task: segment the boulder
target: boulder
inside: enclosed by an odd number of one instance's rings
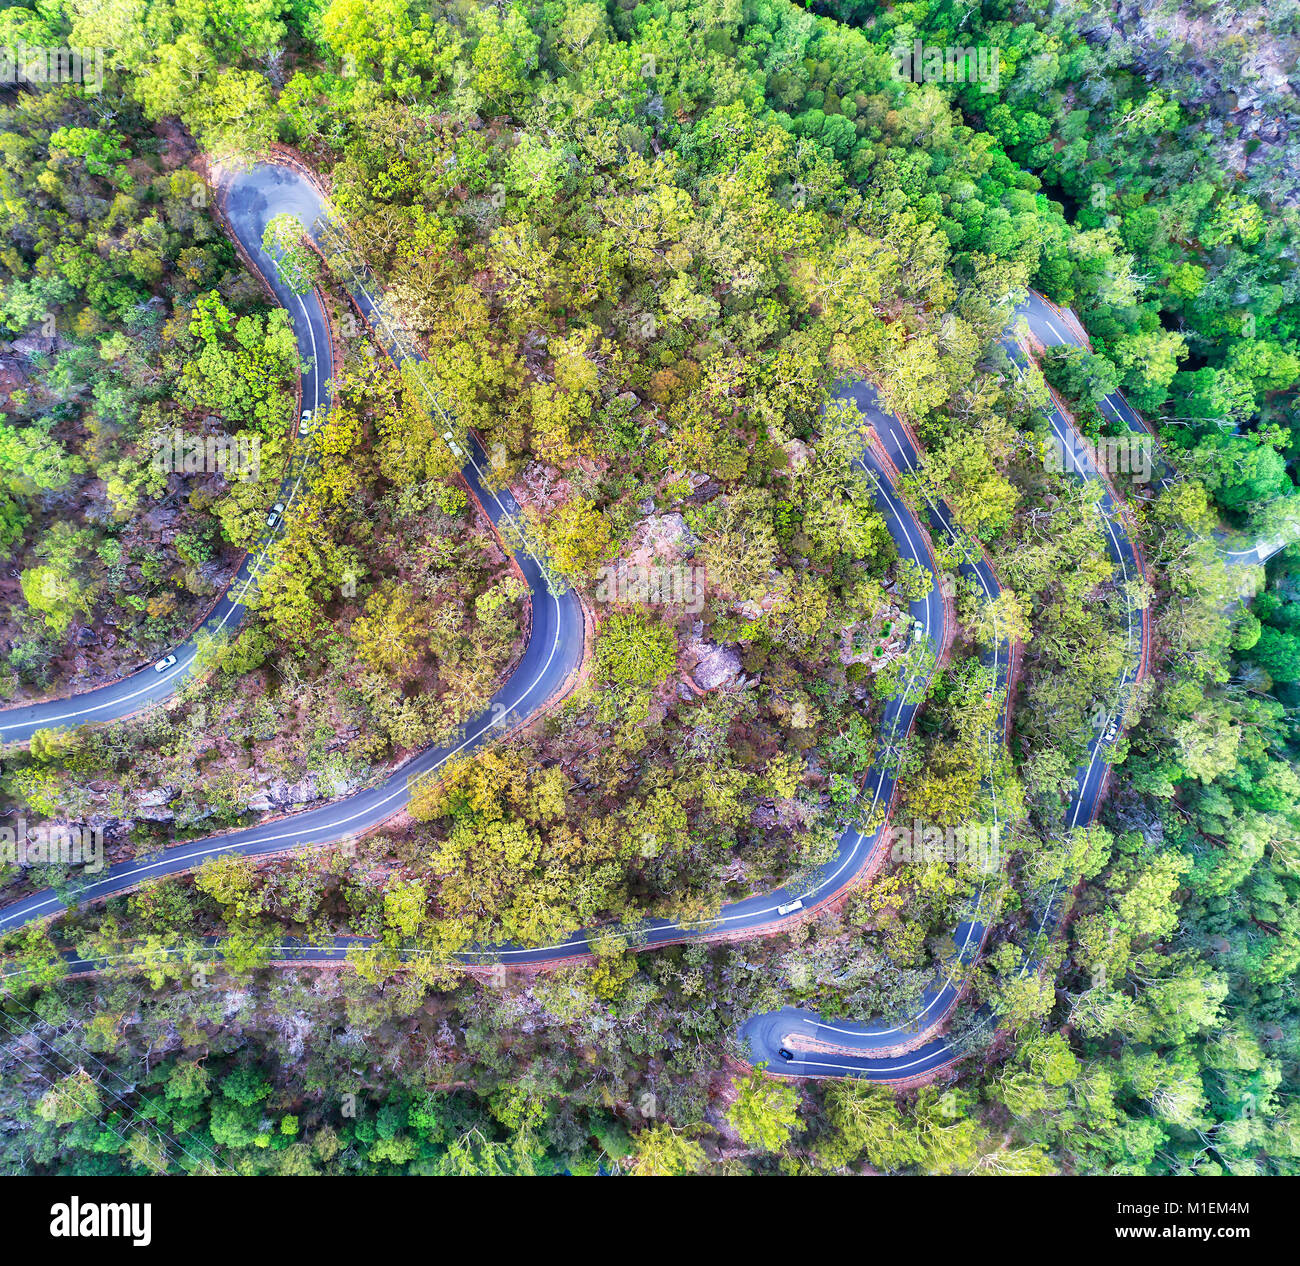
[[[680,512],[671,512],[646,520],[641,545],[659,556],[676,554],[684,558],[693,557],[697,542]]]
[[[172,822],[175,818],[175,813],[171,810],[166,808],[146,809],[137,809],[133,812],[136,818],[159,823]]]
[[[133,813],[134,817],[154,822],[172,822],[176,814],[167,806],[177,793],[175,788],[163,786],[139,794],[136,799],[136,806]]]
[[[700,649],[702,653],[692,672],[693,678],[702,689],[712,690],[732,681],[740,675],[743,667],[739,654],[732,648],[702,642]]]
[[[694,505],[701,505],[717,496],[722,490],[721,484],[709,477],[705,482],[698,486],[685,500]]]

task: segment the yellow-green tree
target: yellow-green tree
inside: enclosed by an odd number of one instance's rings
[[[776,1151],[787,1143],[794,1132],[805,1128],[798,1116],[798,1090],[793,1086],[762,1075],[766,1064],[760,1064],[748,1077],[732,1079],[736,1097],[727,1113],[728,1121],[747,1145],[757,1150]]]

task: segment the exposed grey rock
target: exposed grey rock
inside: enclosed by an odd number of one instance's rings
[[[628,550],[629,558],[635,561],[652,561],[642,556],[647,552],[657,558],[674,557],[685,559],[693,557],[698,542],[680,513],[670,512],[662,515],[652,515],[639,521]]]
[[[85,825],[93,830],[101,831],[106,838],[112,838],[121,824],[121,819],[111,815],[102,813],[91,813],[85,817]]]
[[[178,511],[163,507],[159,507],[148,512],[144,517],[145,524],[155,533],[174,526],[178,518]]]
[[[784,443],[782,447],[787,456],[790,472],[794,473],[804,469],[811,457],[811,451],[802,441],[792,438]]]
[[[696,505],[704,504],[718,495],[723,490],[721,485],[710,477],[684,500]]]
[[[283,804],[297,805],[310,802],[320,798],[314,777],[309,776],[297,783],[289,783],[281,782],[272,784],[271,792],[277,801]]]
[[[149,821],[162,823],[174,821],[176,814],[171,810],[166,808],[148,809],[137,808],[134,812],[135,817]]]
[[[1116,821],[1123,830],[1139,832],[1149,846],[1162,844],[1164,828],[1160,818],[1139,801],[1126,798],[1115,802],[1114,809]]]
[[[39,335],[26,335],[12,341],[10,345],[12,351],[27,359],[37,355],[48,355],[71,346],[68,340],[57,337],[50,337]]]
[[[743,665],[737,652],[732,648],[706,643],[701,644],[702,655],[692,672],[693,678],[701,688],[708,690],[715,689],[734,679],[741,673]]]
[[[4,354],[0,354],[0,391],[8,392],[21,386],[27,381],[29,376],[24,362],[17,357]]]

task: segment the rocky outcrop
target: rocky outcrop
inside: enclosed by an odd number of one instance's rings
[[[175,819],[175,813],[167,807],[177,794],[176,788],[165,786],[138,794],[133,812],[134,817],[155,822],[169,822]]]
[[[296,807],[318,801],[347,795],[358,789],[361,784],[359,780],[345,780],[338,785],[321,785],[314,776],[310,775],[297,783],[291,783],[281,779],[273,780],[247,802],[249,810],[256,812],[284,812]]]
[[[1124,830],[1140,833],[1148,846],[1157,847],[1163,842],[1164,832],[1163,824],[1159,816],[1140,800],[1124,796],[1113,801],[1116,822]]]
[[[646,518],[637,524],[628,553],[630,561],[648,561],[652,558],[671,558],[690,559],[695,553],[697,541],[680,513],[671,512]]]
[[[1245,175],[1247,189],[1273,201],[1293,205],[1300,201],[1300,139],[1294,126],[1300,109],[1291,77],[1300,49],[1300,39],[1284,26],[1270,21],[1271,9],[1265,5],[1218,6],[1209,10],[1167,5],[1157,0],[1126,0],[1108,9],[1093,8],[1075,18],[1080,30],[1091,44],[1104,44],[1112,56],[1193,108],[1207,108],[1197,127],[1215,139],[1215,147],[1226,166]]]

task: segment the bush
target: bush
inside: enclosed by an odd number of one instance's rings
[[[635,614],[616,614],[602,625],[597,642],[595,654],[599,673],[606,680],[619,685],[647,687],[660,684],[676,667],[676,640],[671,630]]]

